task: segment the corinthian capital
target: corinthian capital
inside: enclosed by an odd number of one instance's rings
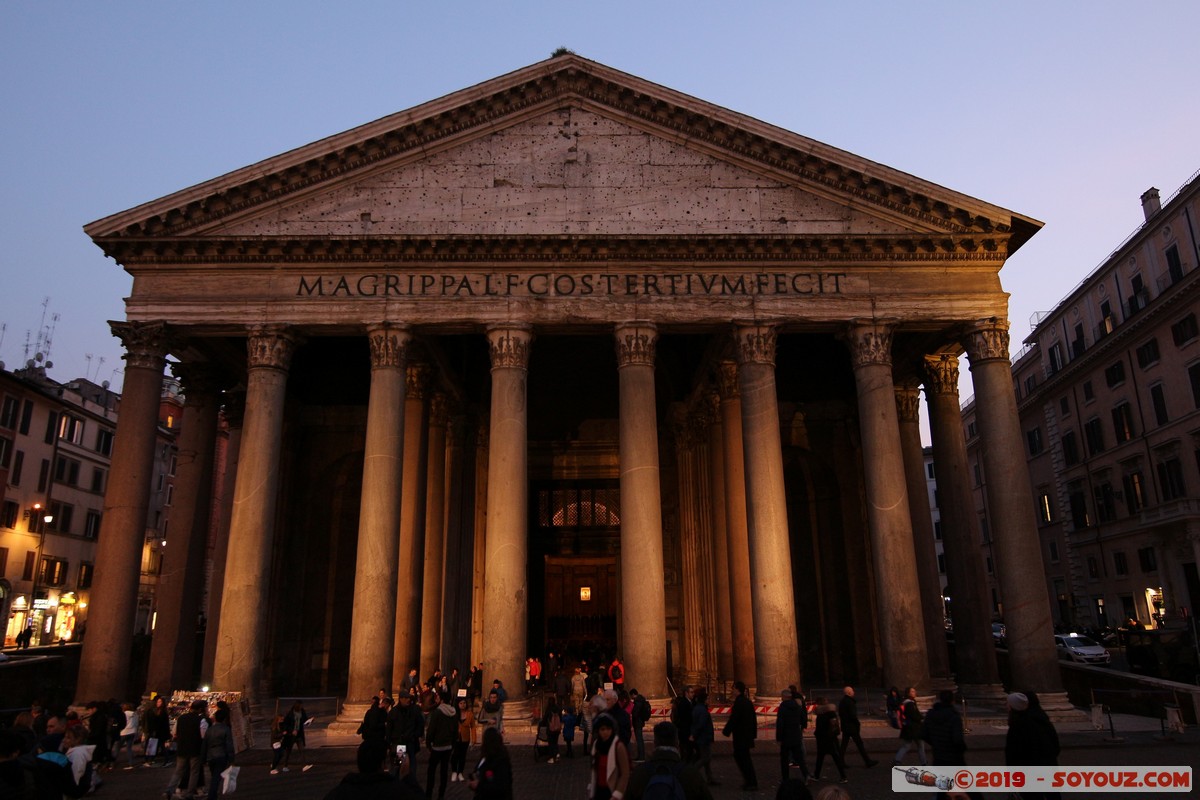
[[[715,380],[720,399],[728,401],[739,398],[740,392],[737,370],[737,363],[731,360],[724,360],[719,363],[714,373]]]
[[[248,368],[262,368],[288,370],[297,342],[295,336],[283,326],[258,326],[250,330],[247,342]]]
[[[430,399],[430,425],[434,427],[447,427],[449,416],[449,404],[448,397],[443,392],[433,392]]]
[[[962,342],[972,363],[1001,359],[1007,361],[1009,357],[1009,321],[1002,319],[992,318],[974,323],[966,331]]]
[[[919,420],[920,399],[919,386],[914,382],[908,382],[894,386],[894,390],[899,421],[913,423]]]
[[[769,325],[737,325],[735,332],[735,350],[738,364],[763,364],[774,366],[777,334],[775,326]]]
[[[371,369],[388,368],[404,368],[406,360],[408,347],[411,337],[408,327],[397,326],[387,323],[382,323],[368,327],[368,340],[370,348]]]
[[[532,334],[527,326],[515,325],[506,325],[489,328],[487,332],[492,369],[506,368],[527,369]]]
[[[129,367],[155,370],[161,373],[163,371],[168,344],[167,339],[167,328],[164,322],[132,322],[110,321],[109,325],[113,335],[120,339],[127,352],[123,357]]]
[[[633,365],[654,366],[656,353],[657,331],[656,326],[650,323],[629,322],[618,325],[615,330],[618,368]]]
[[[924,357],[924,363],[926,379],[925,384],[928,394],[952,394],[957,395],[959,380],[959,364],[957,356],[949,354],[939,354]]]
[[[873,365],[891,366],[893,360],[891,355],[894,325],[883,323],[853,324],[848,330],[845,337],[851,352],[852,364],[855,368]]]
[[[424,400],[428,386],[431,373],[431,369],[429,365],[423,362],[414,362],[407,365],[405,374],[406,378],[406,399]]]

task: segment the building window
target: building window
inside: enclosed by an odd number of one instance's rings
[[[1140,346],[1136,350],[1136,357],[1138,365],[1143,369],[1152,365],[1158,362],[1160,358],[1160,353],[1156,338],[1152,338]]]
[[[1031,456],[1038,456],[1043,450],[1043,446],[1042,435],[1039,427],[1026,432],[1029,451]]]
[[[1155,384],[1150,390],[1153,408],[1155,415],[1156,424],[1160,426],[1166,424],[1169,420],[1169,416],[1167,411],[1164,388],[1162,384]]]
[[[1102,523],[1110,522],[1116,519],[1115,494],[1110,483],[1104,482],[1094,488],[1095,505],[1097,521]]]
[[[1123,551],[1117,551],[1113,553],[1114,573],[1118,576],[1123,576],[1128,574],[1128,567],[1126,555]]]
[[[988,519],[986,515],[981,514],[980,517],[981,542],[985,544],[989,543],[991,540]]]
[[[0,428],[13,429],[16,427],[20,405],[17,398],[5,395],[2,405],[0,405]]]
[[[0,437],[0,469],[8,469],[12,458],[13,446],[12,440],[4,437]]]
[[[1038,507],[1039,521],[1043,524],[1053,523],[1053,518],[1051,497],[1048,491],[1043,489],[1039,491],[1038,500]]]
[[[1091,521],[1088,509],[1085,495],[1081,487],[1077,485],[1073,485],[1069,490],[1068,498],[1072,519],[1073,526],[1077,531],[1091,526]]]
[[[1131,405],[1127,402],[1123,402],[1117,406],[1112,410],[1112,415],[1116,440],[1117,444],[1129,441],[1135,436],[1134,424]]]
[[[1186,494],[1180,460],[1176,458],[1171,458],[1161,462],[1157,466],[1158,475],[1164,502],[1179,499]]]
[[[50,473],[50,461],[47,459],[42,459],[39,471],[39,476],[37,486],[37,493],[45,492],[48,484]]]
[[[1077,324],[1074,329],[1074,333],[1071,344],[1072,359],[1078,358],[1084,354],[1086,348],[1086,344],[1084,336],[1084,328],[1083,324]]]
[[[1106,385],[1110,388],[1114,387],[1124,382],[1125,378],[1124,361],[1117,361],[1104,370]]]
[[[61,420],[59,426],[59,438],[77,445],[82,444],[84,424],[82,419],[69,414],[61,414]]]
[[[1085,437],[1089,456],[1096,456],[1104,451],[1103,433],[1100,420],[1096,417],[1085,423],[1084,429]]]
[[[942,539],[942,524],[940,520],[936,520],[934,523],[934,527],[935,539],[939,541]]]
[[[1149,302],[1149,294],[1144,284],[1144,281],[1140,273],[1132,276],[1131,281],[1131,295],[1128,299],[1128,315],[1131,316],[1147,306]]]
[[[1095,580],[1099,578],[1098,562],[1095,556],[1088,556],[1086,560],[1087,562],[1088,575],[1090,579]]]
[[[46,557],[42,559],[39,581],[42,585],[49,587],[58,587],[64,584],[69,563],[65,560],[51,557]]]
[[[73,486],[78,486],[81,463],[77,460],[63,456],[59,456],[55,463],[54,479],[58,483]]]
[[[164,502],[164,506],[171,506],[173,501],[173,495],[174,485],[173,483],[166,486],[166,494]]]
[[[91,587],[93,578],[94,569],[94,565],[88,562],[81,562],[78,583],[78,589],[87,589]]]
[[[1091,380],[1089,380],[1084,382],[1082,387],[1085,400],[1087,402],[1094,400],[1094,388]]]
[[[100,428],[97,433],[96,446],[96,451],[100,454],[106,456],[110,456],[111,454],[114,435],[113,431],[104,428]]]
[[[24,451],[17,450],[14,455],[13,464],[9,477],[9,484],[15,487],[20,485],[23,471]]]
[[[20,512],[19,503],[7,499],[0,510],[0,523],[4,528],[13,529],[17,528],[17,522]]]
[[[100,531],[101,516],[101,512],[90,509],[86,512],[84,530],[83,534],[86,538],[93,539],[97,539]]]
[[[1183,269],[1177,245],[1172,244],[1163,252],[1168,265],[1168,274],[1171,285],[1175,284],[1183,278]]]
[[[978,462],[973,463],[973,470],[975,486],[981,486],[983,482],[981,468]]]
[[[1062,416],[1068,416],[1070,413],[1070,408],[1069,403],[1067,397],[1063,396],[1065,397],[1060,398],[1060,412]]]
[[[1062,441],[1064,461],[1067,466],[1072,466],[1078,464],[1080,460],[1079,450],[1074,431],[1068,431],[1062,435]]]
[[[31,550],[26,552],[26,557],[22,572],[22,580],[28,581],[32,581],[35,569],[36,557],[36,552]]]
[[[7,574],[7,563],[9,551],[8,547],[0,547],[0,576]]]
[[[1145,507],[1144,484],[1143,474],[1139,471],[1133,471],[1123,476],[1122,482],[1124,496],[1129,513],[1133,514]]]
[[[977,436],[977,431],[976,424],[973,420],[967,424],[967,434],[968,440]],[[1200,400],[1198,400],[1197,404],[1200,408]],[[1200,397],[1200,394],[1197,395]]]
[[[97,493],[103,493],[106,485],[106,470],[96,466],[93,470],[91,485],[91,491]]]
[[[990,555],[986,557],[985,562],[986,571],[988,575],[992,575],[994,572],[994,566],[992,557]]]
[[[1052,375],[1061,370],[1063,366],[1063,357],[1061,345],[1056,341],[1049,350],[1049,370]]]
[[[1174,342],[1178,347],[1196,338],[1199,333],[1195,313],[1190,313],[1180,320],[1171,327],[1172,334]]]
[[[1157,570],[1156,555],[1153,547],[1138,548],[1138,555],[1140,568],[1143,573],[1153,572]]]
[[[928,462],[926,465],[927,479],[931,480],[935,480],[935,468],[933,462]]]
[[[1037,384],[1037,374],[1028,374],[1024,381],[1024,387],[1026,396],[1033,394]]]
[[[51,522],[47,524],[47,529],[61,533],[67,534],[71,533],[73,513],[73,506],[69,504],[58,501],[52,501],[49,505],[49,512],[53,518]]]
[[[939,574],[944,574],[946,571],[945,560],[945,556],[942,554],[936,554],[938,570]]]
[[[1190,384],[1193,396],[1194,404],[1195,408],[1200,408],[1200,363],[1191,365],[1188,372]]]
[[[1056,540],[1052,539],[1048,541],[1048,546],[1049,560],[1053,563],[1058,563],[1060,560],[1058,544]]]

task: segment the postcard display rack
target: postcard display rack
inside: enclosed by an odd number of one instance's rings
[[[245,699],[241,692],[201,692],[175,691],[171,697],[169,709],[173,730],[176,719],[190,708],[191,703],[197,700],[207,701],[210,719],[220,700],[228,705],[230,715],[229,723],[234,737],[236,752],[241,752],[253,747],[249,701]]]

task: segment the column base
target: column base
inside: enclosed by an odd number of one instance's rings
[[[943,691],[947,691],[957,692],[959,687],[952,678],[944,676],[931,676],[925,688],[936,698],[937,694]]]
[[[357,734],[367,711],[371,707],[370,703],[345,703],[335,721],[326,727],[329,733],[343,734]]]
[[[1043,709],[1052,721],[1078,721],[1089,717],[1088,713],[1074,706],[1070,701],[1066,692],[1047,692],[1038,694],[1038,699]]]
[[[999,711],[1007,714],[1007,694],[1001,684],[975,684],[965,683],[960,685],[960,691],[969,709],[985,709],[989,711]]]

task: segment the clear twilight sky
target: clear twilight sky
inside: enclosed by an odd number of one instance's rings
[[[122,350],[105,321],[121,318],[132,279],[84,236],[82,225],[308,143],[541,60],[558,47],[1045,222],[1045,227],[1009,261],[1001,274],[1010,302],[1014,353],[1029,332],[1031,314],[1050,309],[1143,221],[1139,194],[1155,185],[1165,200],[1200,169],[1200,67],[1195,56],[1200,4],[1192,0],[1150,2],[830,2],[670,2],[611,0],[603,3],[208,0],[199,2],[9,0],[0,5],[0,355],[9,370],[20,366],[50,330],[50,376],[62,382],[78,376],[122,386]]]

